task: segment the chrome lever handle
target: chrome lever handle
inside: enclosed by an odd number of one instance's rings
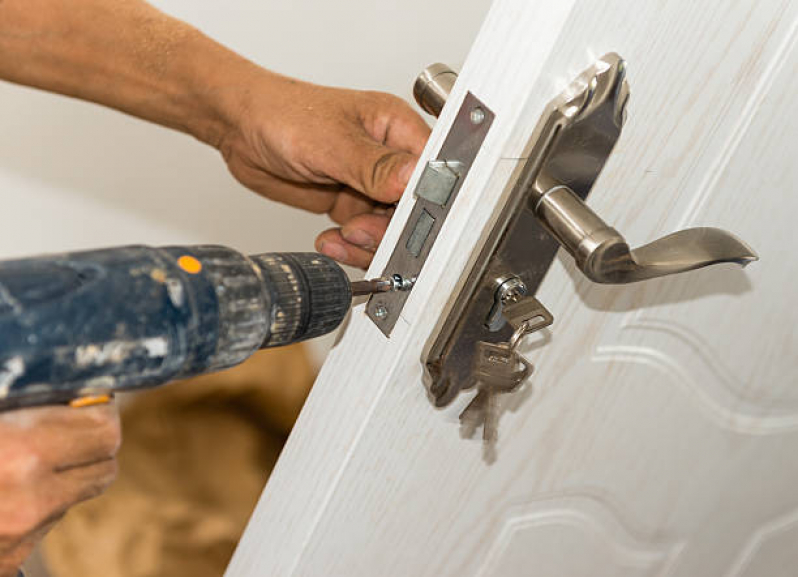
[[[575,259],[578,267],[593,282],[609,284],[625,284],[688,271],[719,263],[730,262],[744,266],[759,259],[756,253],[745,243],[732,234],[724,230],[706,227],[688,229],[673,233],[635,249],[631,249],[623,236],[616,230],[608,225],[596,214],[567,186],[554,186],[539,196],[533,209],[539,220],[558,241]]]
[[[756,253],[745,243],[729,232],[715,228],[693,228],[674,233],[632,250],[623,236],[592,211],[581,198],[588,194],[620,134],[629,93],[625,77],[626,64],[617,54],[610,53],[603,56],[592,69],[582,75],[550,103],[523,156],[527,160],[518,175],[516,187],[527,196],[527,203],[541,223],[574,258],[581,271],[593,282],[609,284],[624,284],[683,272],[729,261],[744,266],[759,259]],[[438,116],[457,77],[456,73],[441,63],[428,66],[416,80],[414,94],[419,105],[428,113]]]
[[[629,283],[690,270],[726,261],[744,265],[758,258],[751,248],[730,233],[714,228],[697,228],[681,231],[632,250],[624,237],[595,214],[585,203],[622,132],[629,93],[625,62],[616,54],[608,52],[588,67],[546,105],[525,146],[519,150],[514,146],[503,159],[514,163],[512,175],[501,192],[503,201],[494,211],[469,270],[464,274],[434,337],[423,348],[427,389],[436,406],[445,406],[463,389],[474,384],[475,362],[483,351],[480,346],[508,343],[513,333],[508,326],[525,319],[515,307],[531,306],[561,245],[574,257],[581,271],[595,283]],[[423,209],[449,202],[454,170],[460,161],[456,147],[476,136],[484,138],[485,132],[473,132],[480,124],[472,93],[457,91],[465,93],[440,150],[447,152],[428,164],[415,191]],[[454,81],[454,73],[438,64],[427,69],[417,80],[415,95],[421,107],[437,117]],[[492,124],[501,114],[480,101],[491,113]],[[468,168],[477,157],[469,147]],[[407,244],[398,246],[399,255],[407,251]],[[662,194],[665,190],[652,190],[651,195]]]

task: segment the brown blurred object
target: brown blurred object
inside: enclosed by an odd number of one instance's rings
[[[302,344],[288,347],[261,352],[239,367],[213,375],[203,376],[132,396],[122,410],[123,442],[119,456],[120,470],[118,480],[104,496],[72,509],[45,541],[44,552],[53,577],[221,577],[314,379],[313,369]]]

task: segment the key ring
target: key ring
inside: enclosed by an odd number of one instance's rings
[[[553,319],[548,311],[545,311],[527,320],[522,323],[518,326],[509,340],[508,345],[511,350],[515,350],[519,345],[523,337],[527,335],[535,332],[543,328],[552,324]]]
[[[529,332],[530,321],[525,321],[515,330],[513,334],[508,341],[508,345],[510,349],[514,351],[518,346],[523,338]]]

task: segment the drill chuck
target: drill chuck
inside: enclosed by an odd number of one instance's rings
[[[269,326],[269,335],[260,347],[280,346],[325,335],[338,327],[349,310],[353,296],[349,280],[342,268],[329,258],[315,253],[268,253],[250,257],[262,277],[262,286],[269,291],[271,300]]]
[[[290,344],[330,332],[340,324],[351,306],[352,292],[346,273],[330,259],[319,254],[277,253],[248,256],[221,246],[177,246],[161,248],[131,246],[2,262],[0,266],[0,409],[68,401],[80,396],[149,387],[177,379],[234,366],[261,348]]]

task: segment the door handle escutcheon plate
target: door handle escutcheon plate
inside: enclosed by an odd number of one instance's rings
[[[629,96],[625,62],[616,54],[610,53],[598,60],[596,73],[591,77],[582,76],[549,105],[547,124],[538,137],[531,140],[526,155],[527,160],[516,185],[517,193],[527,195],[529,206],[543,225],[574,258],[581,271],[593,282],[616,284],[634,282],[687,271],[718,263],[729,262],[745,265],[758,258],[750,247],[729,232],[713,228],[698,228],[677,232],[632,251],[620,232],[608,225],[583,202],[620,135],[626,115],[626,104]]]
[[[730,233],[716,228],[694,228],[675,233],[633,250],[620,233],[606,223],[584,203],[619,138],[624,123],[629,92],[625,62],[614,52],[603,56],[549,103],[528,142],[509,184],[510,194],[462,287],[425,348],[423,357],[428,391],[436,406],[446,405],[462,390],[474,386],[471,372],[479,342],[505,343],[514,331],[496,313],[501,310],[499,288],[505,286],[507,279],[517,279],[526,295],[534,297],[560,245],[573,256],[579,269],[592,281],[603,283],[628,283],[686,271],[722,262],[744,265],[758,258],[749,246]]]

